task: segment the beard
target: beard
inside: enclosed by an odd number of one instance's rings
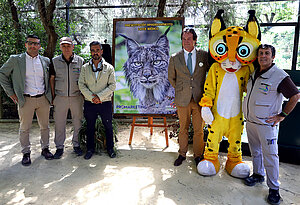
[[[93,54],[95,55],[92,55],[92,59],[97,60],[98,60],[102,57],[97,54]]]

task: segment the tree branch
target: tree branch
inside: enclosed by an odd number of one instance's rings
[[[13,0],[8,0],[9,3],[12,16],[13,23],[15,31],[16,42],[15,45],[16,53],[18,53],[18,49],[20,48],[22,43],[21,42],[21,27],[19,21],[17,9]]]
[[[55,28],[53,24],[53,14],[55,10],[56,0],[51,0],[48,6],[46,8],[45,0],[37,0],[38,8],[38,9],[42,23],[45,29],[48,36],[48,41],[47,46],[45,50],[44,55],[50,58],[52,58],[54,55],[56,44],[58,37],[57,32],[56,34]]]
[[[166,0],[159,0],[158,9],[157,13],[157,17],[164,17],[164,12],[166,4]]]
[[[189,0],[183,0],[182,4],[180,8],[177,12],[175,16],[176,17],[183,17],[184,12],[186,7],[186,5],[188,2],[187,1]]]

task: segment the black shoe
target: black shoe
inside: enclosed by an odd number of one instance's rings
[[[268,203],[272,204],[273,205],[278,205],[280,204],[282,199],[280,195],[279,194],[279,190],[269,189],[269,194],[267,198]]]
[[[184,157],[180,155],[179,155],[177,159],[175,160],[174,165],[175,166],[180,166],[185,159],[186,161],[186,157]]]
[[[84,157],[84,159],[88,160],[93,156],[93,152],[91,151],[87,151]]]
[[[81,148],[79,147],[73,147],[74,151],[77,155],[78,156],[82,156],[83,154],[83,152]]]
[[[42,151],[41,155],[45,157],[46,160],[52,160],[54,157],[52,153],[50,152],[48,148],[44,148]]]
[[[116,156],[116,154],[113,149],[111,149],[107,151],[108,154],[110,158],[115,158]]]
[[[244,179],[244,184],[248,186],[253,186],[257,183],[260,183],[264,181],[264,176],[257,174],[253,173],[255,174],[253,174],[250,176]]]
[[[202,159],[203,161],[204,157],[202,156],[200,157],[196,157],[194,160],[196,164],[196,168],[197,166]]]
[[[60,159],[62,156],[64,152],[64,150],[62,149],[57,149],[55,153],[53,158],[56,159]]]
[[[27,153],[23,155],[22,161],[22,165],[25,166],[29,166],[31,164],[30,153]]]

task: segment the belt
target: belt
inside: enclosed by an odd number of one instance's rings
[[[44,94],[40,94],[32,96],[28,94],[24,94],[25,97],[36,98],[42,97]]]

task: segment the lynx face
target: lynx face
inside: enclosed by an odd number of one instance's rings
[[[165,34],[159,37],[155,43],[151,44],[144,45],[140,45],[134,40],[125,36],[126,35],[119,34],[126,39],[127,52],[129,57],[123,67],[125,73],[125,77],[130,87],[130,89],[134,97],[138,98],[141,104],[147,107],[152,106],[165,100],[168,91],[170,87],[171,87],[167,77],[168,73],[169,49],[169,42],[167,37]]]

